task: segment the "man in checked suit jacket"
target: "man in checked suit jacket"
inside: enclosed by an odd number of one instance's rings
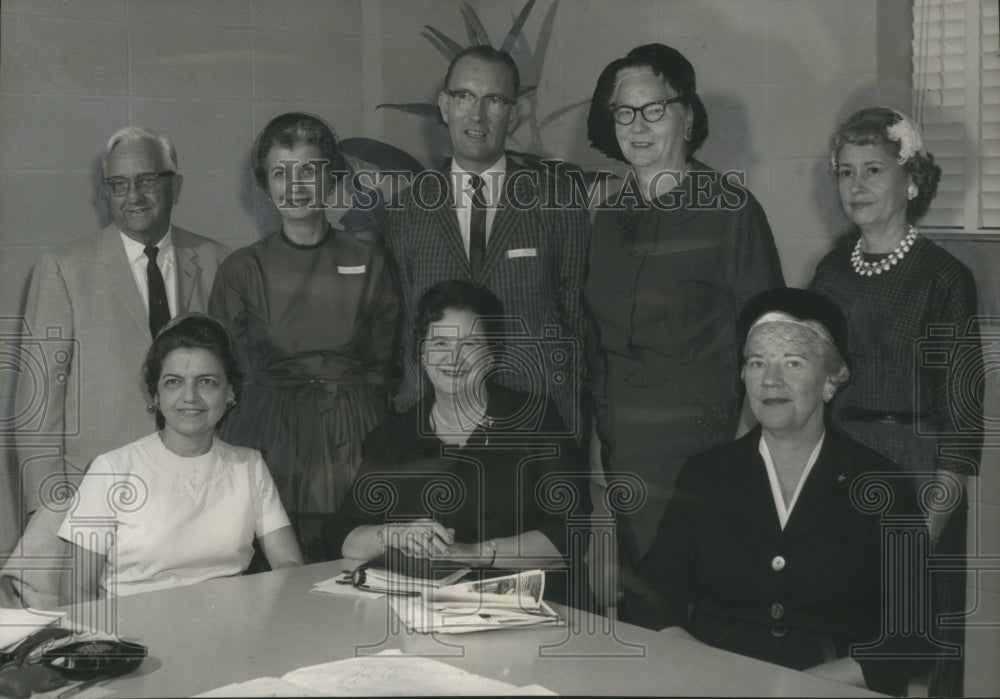
[[[396,410],[403,411],[414,405],[420,397],[420,373],[412,327],[417,301],[430,286],[449,279],[471,279],[491,290],[503,302],[506,314],[521,320],[528,336],[520,341],[513,337],[512,346],[522,350],[498,379],[535,397],[552,397],[567,427],[580,438],[579,391],[585,324],[581,298],[590,228],[588,212],[579,206],[558,205],[549,195],[555,182],[551,173],[504,149],[506,135],[518,116],[519,73],[510,55],[481,44],[464,50],[451,61],[438,102],[443,120],[448,126],[454,157],[442,172],[422,172],[401,198],[401,208],[390,208],[385,239],[397,266],[405,307],[401,337],[403,384],[396,398]],[[486,206],[486,243],[481,265],[471,263],[472,175],[482,176]]]
[[[22,365],[27,369],[34,353],[43,353],[47,370],[41,373],[19,372],[15,415],[32,417],[31,425],[14,426],[25,515],[35,513],[23,540],[24,550],[16,550],[3,572],[17,576],[18,555],[56,554],[50,539],[66,511],[57,505],[60,480],[76,481],[94,457],[153,432],[157,426],[148,411],[139,371],[152,341],[145,246],[155,246],[171,317],[189,311],[204,311],[218,265],[229,251],[224,245],[171,225],[172,206],[177,203],[182,184],[174,148],[168,139],[135,127],[126,127],[110,137],[102,161],[104,193],[113,222],[101,231],[70,242],[44,254],[33,273],[24,317],[36,342],[22,345]],[[27,587],[52,583],[25,572]],[[9,593],[7,580],[0,580]]]

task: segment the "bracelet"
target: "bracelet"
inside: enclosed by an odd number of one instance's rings
[[[497,553],[497,545],[495,539],[490,539],[488,544],[492,550],[492,557],[490,562],[487,567],[492,567],[496,561]]]

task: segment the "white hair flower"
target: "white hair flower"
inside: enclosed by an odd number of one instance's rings
[[[923,148],[923,140],[919,129],[912,120],[900,112],[893,110],[899,118],[897,122],[887,128],[887,138],[900,144],[900,149],[897,161],[901,165],[905,164],[909,159]]]

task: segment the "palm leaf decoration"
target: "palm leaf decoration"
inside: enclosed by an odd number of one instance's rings
[[[521,32],[528,15],[535,4],[535,0],[528,0],[528,1],[515,20],[510,30],[504,40],[501,46],[501,50],[510,53]],[[463,6],[468,7],[464,2]],[[471,8],[468,8],[471,13]]]
[[[517,47],[519,55],[527,54],[532,65],[529,72],[533,78],[541,74],[547,47],[552,35],[558,0],[552,2],[543,20],[537,47],[533,50],[524,39],[523,29],[537,1],[528,0],[515,17],[500,46],[500,50],[512,54]],[[590,102],[582,100],[556,110],[540,120],[529,110],[522,110],[518,120],[510,126],[510,134],[513,138],[513,143],[519,150],[542,151],[541,130],[570,111]],[[464,1],[460,9],[470,45],[493,45],[486,29],[475,10]],[[438,105],[433,102],[415,102],[411,103],[385,103],[377,105],[376,109],[390,109],[432,119],[442,124]],[[424,25],[424,35],[450,60],[465,48],[459,41],[430,25]],[[522,84],[518,91],[518,100],[536,92],[538,84]],[[516,138],[515,133],[527,123],[529,133],[526,139]]]
[[[467,3],[463,2],[461,10],[471,41],[475,45],[487,45],[492,46],[485,28],[476,13]]]
[[[449,60],[463,50],[463,47],[457,42],[430,25],[423,25],[444,48]]]
[[[461,8],[462,15],[469,37],[470,45],[493,45],[484,26],[473,8],[463,1]],[[466,47],[459,42],[433,26],[423,25],[429,34],[427,38],[439,48],[449,61]],[[427,102],[425,103],[385,103],[377,105],[376,109],[386,108],[406,113],[438,119],[440,115],[436,103]],[[521,35],[523,27],[536,1],[528,0],[516,17],[500,48],[509,53]],[[538,85],[520,85],[517,98],[522,98],[536,90]],[[511,131],[515,130],[524,120],[520,119]],[[550,15],[558,1],[556,0],[550,11]]]

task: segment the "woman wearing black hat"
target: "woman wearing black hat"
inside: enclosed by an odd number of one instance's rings
[[[886,496],[892,514],[916,515],[917,531],[924,530],[913,488],[905,474],[883,456],[834,430],[824,419],[825,406],[850,375],[845,317],[833,303],[812,291],[776,288],[753,297],[740,316],[739,331],[744,341],[742,375],[751,409],[760,424],[742,438],[692,458],[684,466],[653,545],[643,564],[639,586],[629,591],[621,616],[637,623],[693,636],[709,645],[884,692],[903,693],[911,668],[909,660],[854,661],[851,645],[879,642],[884,614],[889,629],[899,628],[894,612],[914,613],[905,604],[881,605],[883,593],[892,589],[882,575],[891,563],[893,573],[915,583],[915,571],[895,566],[883,553],[883,513],[871,495]],[[913,650],[890,642],[884,650]]]
[[[692,157],[708,136],[708,115],[697,93],[694,67],[676,50],[658,43],[640,46],[606,67],[597,82],[588,119],[588,139],[598,151],[630,165],[620,194],[604,204],[595,216],[585,297],[593,322],[594,336],[588,344],[588,382],[595,401],[595,420],[605,471],[636,473],[646,485],[646,503],[639,511],[618,521],[626,567],[634,568],[648,548],[680,467],[686,458],[733,438],[739,414],[739,384],[734,328],[738,310],[754,292],[784,285],[780,263],[764,210],[743,184],[742,173],[719,173]]]

